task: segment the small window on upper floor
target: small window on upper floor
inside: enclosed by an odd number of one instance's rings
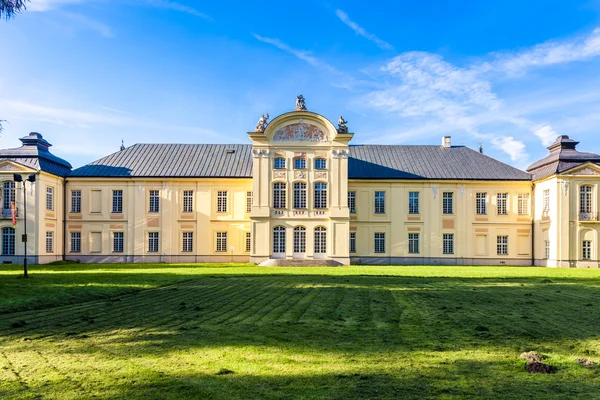
[[[274,159],[274,168],[277,169],[285,169],[286,167],[286,162],[285,158],[279,157]]]
[[[326,159],[318,158],[314,160],[314,168],[317,169],[326,169],[327,167],[327,161]]]
[[[294,159],[294,169],[306,169],[306,159],[304,158],[298,158]]]

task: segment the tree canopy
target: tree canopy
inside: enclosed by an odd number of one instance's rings
[[[0,20],[3,19],[7,20],[13,18],[15,14],[22,12],[26,9],[26,3],[30,0],[0,0]]]

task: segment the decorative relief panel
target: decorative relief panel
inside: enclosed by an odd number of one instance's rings
[[[273,179],[286,179],[286,172],[284,171],[274,171],[273,174]]]
[[[348,158],[348,151],[344,150],[332,150],[333,159],[334,158]]]
[[[597,171],[589,167],[584,168],[584,169],[570,173],[569,175],[600,175],[600,173]]]
[[[306,179],[306,172],[304,171],[296,171],[295,174],[295,178],[298,179]]]
[[[0,171],[22,171],[22,169],[17,167],[14,165],[10,163],[5,163],[1,165],[0,166]]]
[[[273,141],[289,141],[312,142],[328,142],[328,135],[316,126],[308,124],[303,122],[299,122],[285,126],[276,131],[273,137]]]
[[[327,179],[327,172],[315,172],[315,179]]]

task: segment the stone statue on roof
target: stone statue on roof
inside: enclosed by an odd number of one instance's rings
[[[268,124],[269,115],[268,112],[265,116],[265,114],[262,115],[257,123],[255,128],[255,132],[264,132]]]
[[[347,125],[346,125],[348,121],[344,120],[343,116],[340,116],[338,120],[338,133],[348,133],[348,129]]]
[[[302,96],[304,95],[298,95],[296,99],[296,105],[295,110],[307,110],[304,97]]]

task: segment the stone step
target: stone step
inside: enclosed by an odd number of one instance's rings
[[[320,266],[326,266],[331,267],[342,266],[343,264],[337,261],[324,259],[322,260],[308,260],[286,259],[268,259],[259,264],[259,266],[267,266],[290,267],[297,267]]]

